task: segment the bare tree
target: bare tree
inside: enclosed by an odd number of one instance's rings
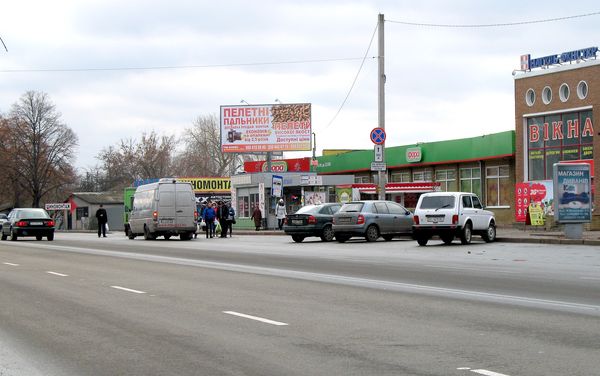
[[[97,157],[101,165],[86,173],[86,179],[82,179],[89,186],[96,186],[99,190],[119,189],[129,186],[137,179],[157,178],[171,176],[175,174],[173,170],[173,161],[176,144],[174,136],[159,136],[153,131],[149,134],[143,134],[139,143],[132,139],[122,139],[117,146],[110,146],[102,150]]]
[[[191,129],[187,129],[183,141],[185,146],[184,150],[177,159],[178,170],[183,174],[189,176],[230,176],[240,170],[243,166],[244,155],[233,153],[222,153],[221,146],[219,122],[215,114],[211,115],[200,116],[194,121]]]
[[[31,200],[31,206],[39,207],[45,196],[52,192],[55,194],[63,188],[73,184],[75,175],[73,167],[78,140],[74,132],[60,120],[60,115],[46,93],[28,91],[13,105],[8,118],[1,124],[3,137],[0,143],[0,149],[5,159],[6,174],[12,181],[14,192],[14,204],[18,206],[21,200],[28,196]]]

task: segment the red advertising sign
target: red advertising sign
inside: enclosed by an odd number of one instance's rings
[[[312,170],[310,168],[311,158],[299,158],[295,159],[275,160],[271,161],[271,172],[309,172]],[[251,161],[247,162],[244,162],[244,171],[247,173],[266,172],[267,168],[267,164],[266,161]]]
[[[527,209],[529,205],[531,200],[530,195],[530,183],[516,183],[515,188],[515,218],[516,222],[526,222],[527,214]]]

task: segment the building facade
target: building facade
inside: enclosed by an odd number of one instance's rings
[[[516,136],[515,147],[516,183],[524,182],[537,185],[545,191],[545,201],[550,207],[553,199],[552,184],[554,163],[560,162],[579,163],[586,163],[590,165],[592,178],[592,192],[586,192],[593,197],[593,206],[598,209],[600,202],[598,195],[593,194],[598,191],[598,180],[593,178],[598,175],[600,147],[600,139],[594,126],[599,120],[598,109],[600,105],[600,61],[595,59],[597,48],[593,48],[541,58],[547,63],[537,70],[537,66],[522,66],[524,71],[514,75],[515,105],[515,126]],[[591,229],[600,229],[600,213],[596,210],[592,216]],[[572,55],[574,60],[567,62],[563,61],[563,56],[567,58]],[[584,59],[581,51],[589,52]],[[558,62],[564,65],[553,65]]]

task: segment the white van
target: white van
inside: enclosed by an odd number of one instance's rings
[[[133,206],[129,218],[129,229],[127,234],[130,240],[142,234],[146,240],[152,240],[161,235],[166,239],[179,235],[181,240],[190,240],[196,229],[196,206],[195,197],[191,183],[187,182],[180,182],[170,178],[162,178],[159,182],[138,186],[134,195]]]

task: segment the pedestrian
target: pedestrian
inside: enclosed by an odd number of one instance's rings
[[[216,214],[215,210],[216,204],[213,206],[207,205],[206,209],[203,212],[203,217],[202,217],[206,224],[206,238],[213,238],[215,233],[215,226],[214,222],[215,220]]]
[[[282,230],[285,219],[287,214],[286,209],[286,207],[283,199],[280,199],[276,207],[276,217],[278,221],[278,230]]]
[[[229,214],[229,208],[224,202],[220,201],[219,204],[217,216],[221,225],[221,233],[220,237],[225,238],[227,237],[228,223],[227,219]]]
[[[255,205],[251,218],[254,220],[256,231],[259,231],[261,225],[262,219],[262,213],[260,209],[258,204]]]
[[[236,222],[235,217],[235,210],[231,204],[232,203],[228,203],[228,208],[227,225],[229,232],[229,236],[232,237],[232,230],[233,224],[237,223]]]
[[[100,236],[106,237],[106,228],[108,220],[106,210],[104,209],[102,204],[100,204],[98,210],[97,210],[95,215],[97,219],[98,225],[98,237],[102,237]]]

